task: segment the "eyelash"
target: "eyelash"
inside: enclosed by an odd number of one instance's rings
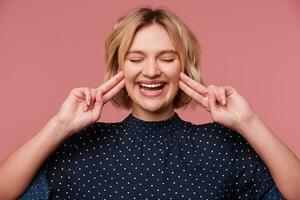
[[[170,63],[174,61],[176,59],[164,59],[161,61],[165,62]],[[130,62],[134,63],[138,63],[142,61],[143,60],[139,60],[129,59]]]

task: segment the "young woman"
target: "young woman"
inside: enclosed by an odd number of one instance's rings
[[[76,88],[72,90],[56,115],[32,138],[7,159],[0,167],[0,199],[14,199],[19,197],[23,199],[271,199],[298,199],[300,195],[300,161],[271,131],[245,100],[233,87],[225,86],[204,85],[200,78],[199,67],[199,46],[196,38],[182,22],[170,11],[159,9],[141,8],[120,19],[116,24],[106,43],[107,80],[97,88]],[[182,120],[174,110],[190,103],[200,105],[210,113],[214,122],[198,125]],[[108,123],[98,122],[103,105],[110,100],[116,105],[132,111],[123,121],[116,123]]]

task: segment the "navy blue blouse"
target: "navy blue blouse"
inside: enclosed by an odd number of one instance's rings
[[[49,157],[40,170],[31,185],[19,199],[101,199],[105,200],[114,199],[128,199],[132,200],[139,199],[168,199],[172,200],[185,199],[284,199],[278,190],[268,170],[263,162],[246,140],[235,131],[215,122],[198,125],[182,120],[176,112],[171,118],[161,121],[144,121],[129,114],[122,122],[112,123],[96,122],[84,128],[69,138]]]

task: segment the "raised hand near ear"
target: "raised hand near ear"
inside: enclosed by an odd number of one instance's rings
[[[228,86],[220,86],[220,87],[213,85],[205,86],[194,80],[189,77],[182,72],[180,75],[179,87],[188,95],[194,99],[210,113],[213,120],[224,125],[225,126],[237,130],[241,127],[245,125],[249,120],[255,116],[255,114],[248,103],[245,98],[240,95],[237,90],[232,87]]]
[[[92,123],[96,122],[100,117],[103,105],[107,102],[122,89],[125,85],[124,76],[122,71],[121,71],[110,79],[102,84],[96,88],[81,87],[72,89],[67,99],[63,103],[59,111],[55,117],[66,125],[66,131],[71,134]]]

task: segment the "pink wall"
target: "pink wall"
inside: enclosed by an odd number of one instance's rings
[[[104,42],[114,23],[119,16],[125,14],[132,9],[141,5],[164,6],[172,10],[187,23],[197,36],[202,46],[202,55],[203,73],[205,81],[210,84],[221,85],[233,85],[246,98],[257,112],[281,139],[300,157],[300,137],[299,108],[300,96],[299,92],[300,42],[300,10],[298,1],[264,0],[241,1],[237,0],[216,1],[173,1],[148,1],[132,0],[125,3],[106,1],[94,1],[62,0],[43,1],[35,0],[21,1],[1,0],[0,5],[0,83],[1,91],[0,162],[8,155],[37,132],[48,120],[55,113],[72,88],[82,86],[94,87],[102,82],[104,69]],[[196,111],[180,111],[182,118],[197,123],[203,123],[211,120],[208,113],[200,109]],[[127,112],[118,112],[110,105],[106,105],[100,121],[120,121],[126,116]]]

